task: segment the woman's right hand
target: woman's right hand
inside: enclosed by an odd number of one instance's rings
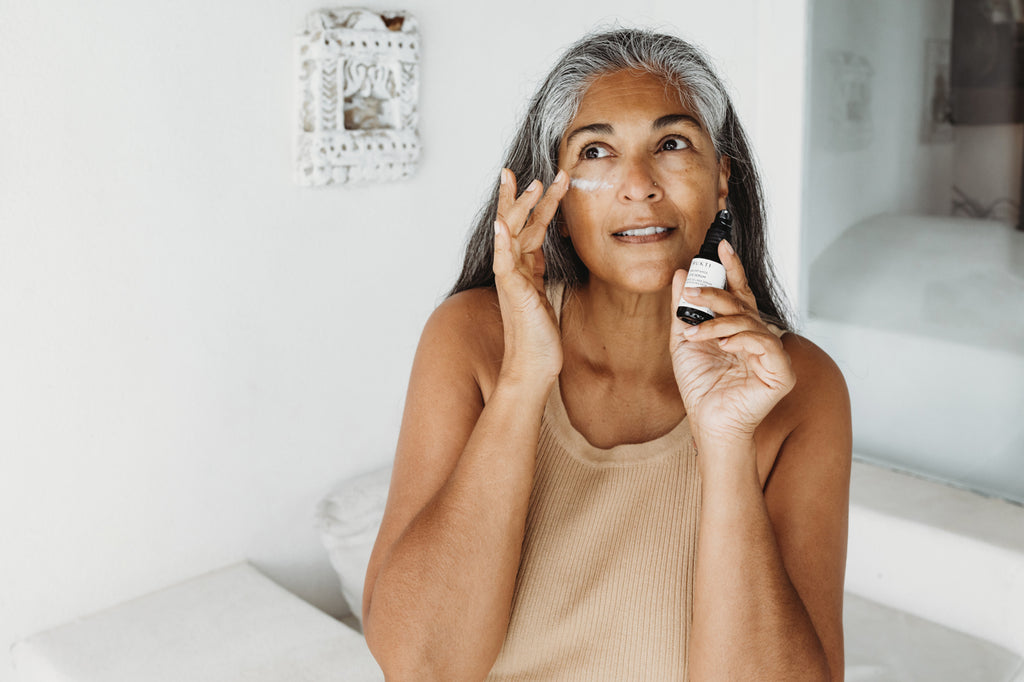
[[[495,230],[493,268],[504,330],[505,349],[500,375],[510,380],[525,381],[549,381],[557,377],[562,365],[562,349],[557,319],[544,291],[544,260],[541,248],[548,226],[569,186],[567,174],[561,170],[545,193],[540,180],[534,180],[520,196],[516,199],[516,178],[510,170],[502,168]]]

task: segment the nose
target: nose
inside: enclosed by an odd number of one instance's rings
[[[649,164],[644,160],[638,159],[630,163],[624,170],[625,172],[620,188],[620,199],[627,202],[642,201],[659,201],[663,196],[663,188],[659,186],[652,173]]]

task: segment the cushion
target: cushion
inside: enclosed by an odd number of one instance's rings
[[[392,466],[384,467],[341,482],[316,506],[316,525],[332,565],[339,577],[342,594],[361,626],[362,597],[365,578],[370,556],[383,516],[391,474]]]
[[[296,682],[326,682],[339,679],[354,682],[381,682],[384,678],[360,634],[288,592],[245,562],[224,568],[113,607],[22,640],[12,647],[12,660],[18,682]]]

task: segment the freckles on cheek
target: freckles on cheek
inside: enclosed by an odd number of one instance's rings
[[[607,173],[597,172],[593,169],[578,169],[570,175],[569,190],[561,202],[563,216],[569,221],[578,220],[593,221],[596,215],[604,212],[598,206],[606,206],[609,197],[614,196],[615,186],[613,179]]]
[[[560,203],[560,209],[564,224],[564,229],[568,232],[574,232],[580,229],[584,229],[588,226],[594,225],[600,212],[596,206],[602,202],[596,200],[596,193],[573,188],[570,189]]]

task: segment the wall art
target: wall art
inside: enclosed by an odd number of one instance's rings
[[[314,11],[307,16],[305,28],[295,39],[298,86],[298,121],[295,179],[299,185],[312,186],[390,181],[409,177],[415,170],[420,154],[418,130],[419,35],[415,19],[406,12],[378,12],[355,8],[336,8]]]

